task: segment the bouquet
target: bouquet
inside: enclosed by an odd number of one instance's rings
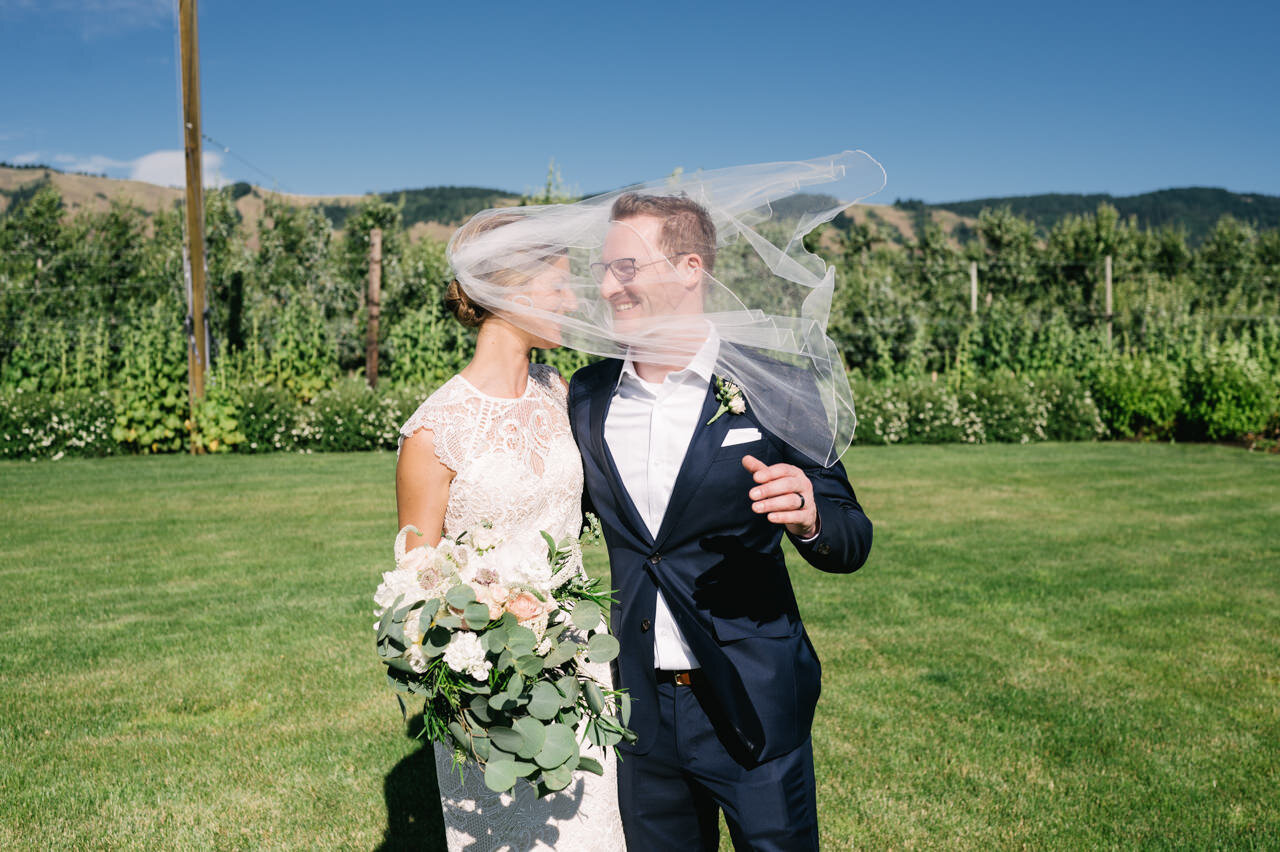
[[[396,569],[386,573],[374,596],[378,653],[404,711],[403,693],[425,698],[422,738],[453,747],[458,770],[469,760],[483,768],[485,785],[496,792],[509,792],[521,778],[536,786],[540,796],[568,787],[575,769],[603,774],[603,764],[583,752],[589,743],[603,751],[635,736],[627,727],[631,702],[625,692],[602,688],[582,663],[607,663],[616,657],[620,644],[608,631],[602,609],[614,600],[583,572],[579,539],[558,543],[547,533],[505,538],[488,524],[433,546],[404,550],[407,533],[421,534],[411,525],[401,530],[396,541]],[[589,515],[588,539],[599,539],[598,520]]]

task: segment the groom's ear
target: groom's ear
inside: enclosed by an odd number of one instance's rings
[[[703,261],[700,255],[693,253],[689,253],[684,259],[688,269],[688,275],[683,283],[687,290],[692,290],[699,286],[703,282],[704,268]]]

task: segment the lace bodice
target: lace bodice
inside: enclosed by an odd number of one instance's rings
[[[559,541],[576,534],[582,526],[580,503],[583,479],[581,461],[569,427],[566,389],[555,367],[531,363],[525,393],[519,398],[501,398],[485,395],[460,375],[453,376],[424,402],[401,428],[402,440],[423,428],[432,430],[436,455],[456,475],[451,484],[444,523],[444,535],[454,536],[488,522],[505,534],[547,531]]]
[[[437,457],[456,474],[450,486],[443,531],[448,537],[479,528],[486,520],[502,536],[546,531],[560,541],[577,534],[581,526],[582,463],[568,423],[566,388],[554,367],[531,364],[526,392],[518,399],[498,398],[484,394],[457,374],[430,396],[401,428],[401,441],[422,429],[431,429]],[[531,786],[519,783],[513,793],[497,794],[485,787],[482,770],[473,763],[465,765],[463,779],[453,768],[453,753],[438,743],[434,748],[448,846],[451,852],[503,850],[573,852],[626,852],[617,799],[617,756],[593,751],[606,770],[602,777],[578,772],[568,789],[539,800]],[[587,664],[588,672],[607,688],[612,682],[607,664]]]

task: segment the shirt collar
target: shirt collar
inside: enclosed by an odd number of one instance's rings
[[[681,381],[690,376],[696,376],[705,382],[710,383],[717,360],[721,340],[715,325],[707,322],[708,332],[705,341],[686,367],[668,374],[664,381]],[[623,364],[615,389],[625,381],[638,382],[648,385],[639,377],[632,359],[628,355]]]

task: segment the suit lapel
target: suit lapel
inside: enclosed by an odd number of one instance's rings
[[[596,457],[602,460],[608,482],[622,518],[642,541],[650,542],[654,539],[635,506],[622,481],[604,434],[604,425],[622,367],[622,361],[614,361],[591,396],[590,405],[590,438]]]
[[[728,430],[731,420],[727,413],[708,426],[719,405],[716,395],[716,383],[714,375],[708,387],[701,412],[678,474],[659,530],[655,538],[655,547],[660,548],[684,512],[686,507],[704,478],[715,454]]]

